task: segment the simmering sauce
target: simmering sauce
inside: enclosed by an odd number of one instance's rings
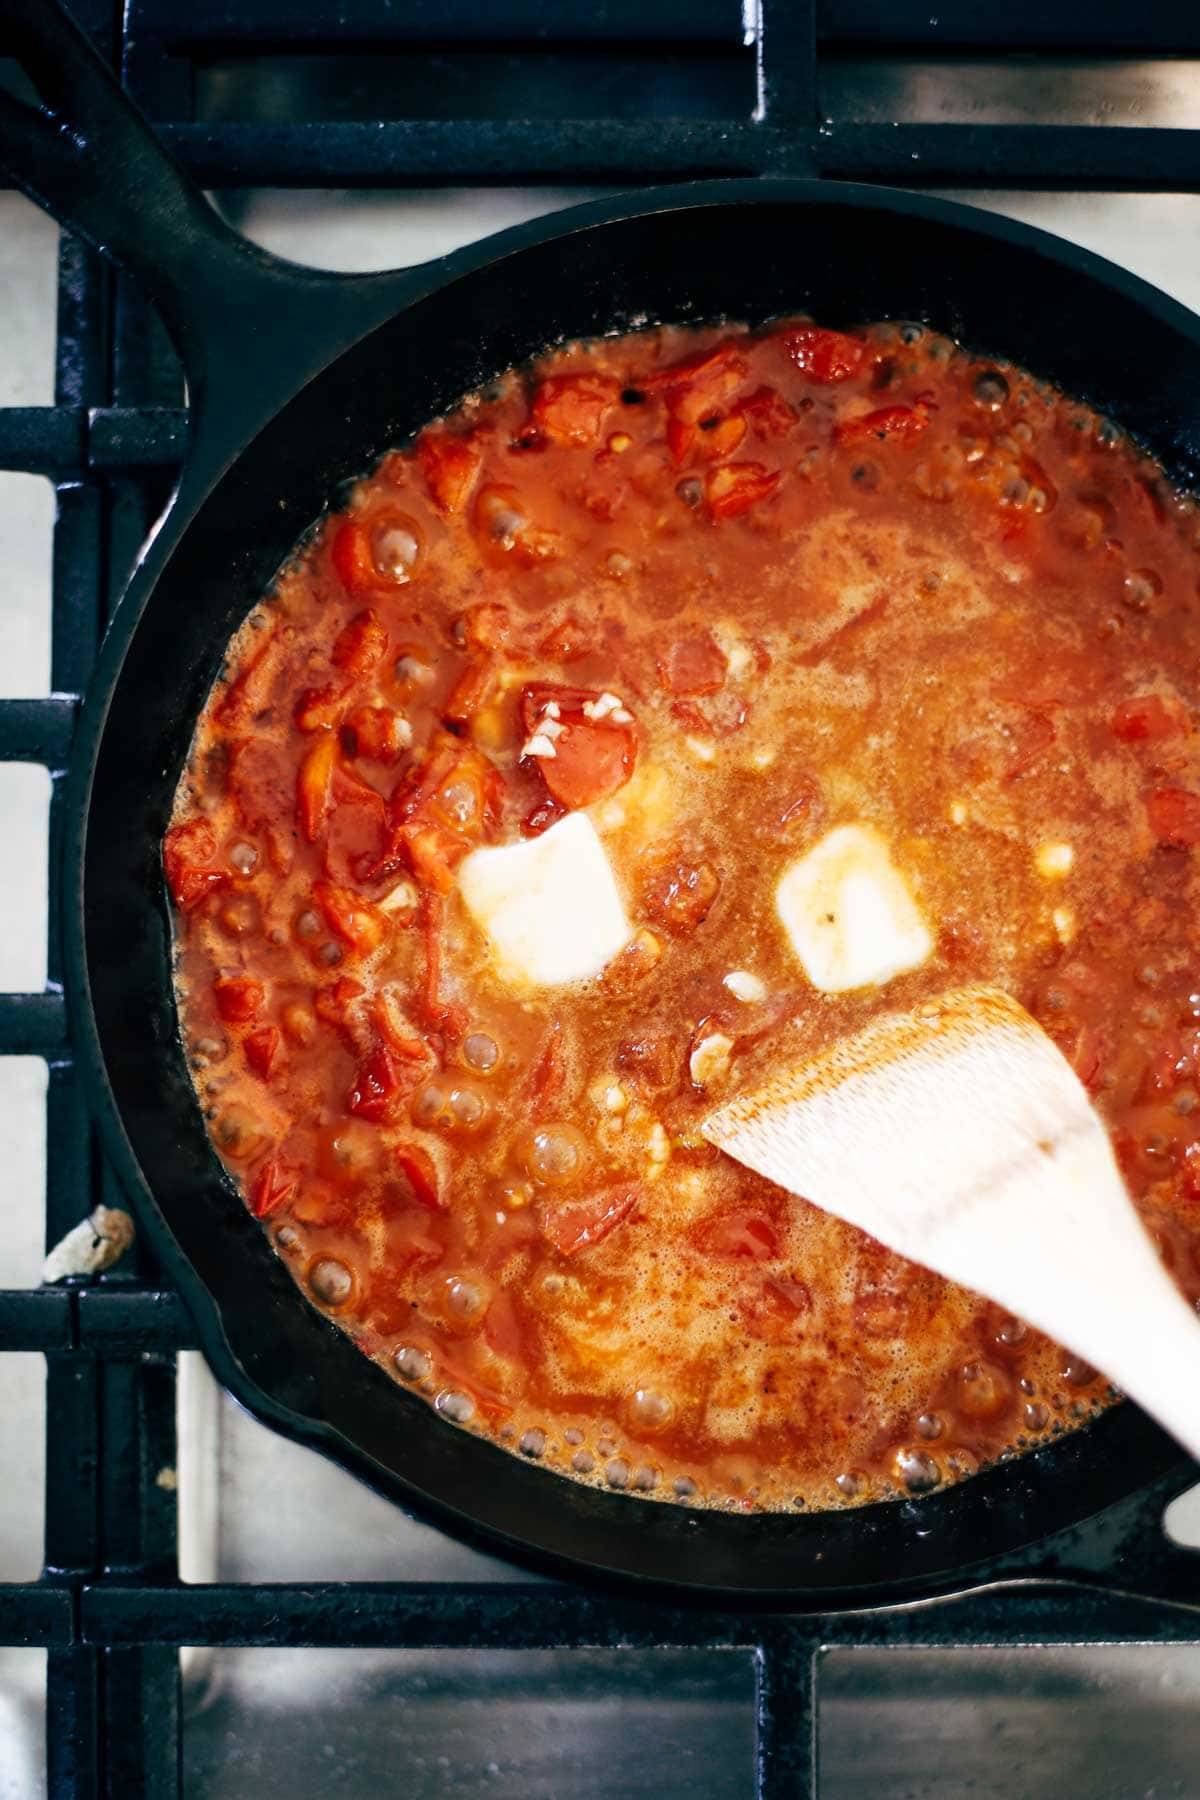
[[[1072,1426],[1111,1398],[1102,1378],[1026,1327],[717,1155],[698,1130],[712,1105],[889,1011],[975,980],[1002,985],[1034,1013],[1094,1095],[1143,1218],[1187,1296],[1200,1294],[1200,1091],[1198,528],[1194,508],[1113,425],[1011,365],[982,361],[922,327],[884,324],[842,335],[797,319],[763,329],[658,330],[566,347],[502,379],[381,462],[302,544],[245,622],[200,719],[163,852],[178,928],[177,991],[182,1036],[216,1149],[306,1293],[373,1358],[451,1420],[577,1478],[696,1504],[823,1508],[929,1489]]]

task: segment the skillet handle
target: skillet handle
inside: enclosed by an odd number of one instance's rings
[[[0,91],[0,165],[34,200],[129,269],[157,305],[184,361],[192,404],[205,411],[205,396],[219,383],[221,410],[249,414],[271,409],[329,354],[331,289],[367,302],[346,307],[347,341],[380,317],[379,278],[342,277],[285,263],[254,247],[224,223],[177,160],[164,148],[87,38],[57,0],[0,0],[0,56],[14,56],[37,90],[40,106]]]

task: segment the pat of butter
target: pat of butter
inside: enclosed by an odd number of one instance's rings
[[[933,940],[901,872],[893,865],[885,839],[871,827],[847,824],[831,831],[805,855],[788,865],[776,888],[776,909],[792,948],[812,984],[823,992],[842,992],[885,983],[924,962],[933,948]]]
[[[473,851],[459,869],[460,890],[469,914],[491,941],[501,976],[516,985],[550,986],[596,977],[633,936],[608,859],[592,824],[583,812],[573,812],[537,837],[524,842]]]

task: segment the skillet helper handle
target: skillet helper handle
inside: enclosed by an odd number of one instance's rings
[[[190,176],[158,139],[90,42],[57,0],[0,0],[0,56],[13,56],[39,93],[37,106],[0,90],[0,166],[39,204],[129,269],[157,305],[184,361],[194,404],[219,379],[230,362],[253,366],[260,389],[297,368],[297,339],[313,329],[334,277],[284,264],[251,245],[221,220]],[[270,323],[286,307],[290,330],[276,333]],[[236,385],[226,382],[221,401],[237,404]]]

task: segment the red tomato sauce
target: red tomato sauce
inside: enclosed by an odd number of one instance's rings
[[[799,320],[756,331],[664,329],[564,348],[502,379],[381,462],[305,541],[245,622],[201,717],[163,852],[177,926],[179,1026],[216,1149],[304,1291],[374,1359],[454,1421],[577,1478],[702,1505],[830,1507],[925,1490],[1070,1427],[1111,1398],[1103,1379],[1027,1328],[716,1155],[698,1129],[713,1101],[895,1009],[971,980],[999,983],[1030,1009],[1074,1064],[1110,1129],[1135,1201],[1183,1291],[1200,1295],[1200,1094],[1198,529],[1194,508],[1117,428],[1014,367],[985,362],[924,329],[887,324],[843,334]],[[564,987],[515,986],[463,904],[461,868],[482,847],[529,842],[581,808],[596,828],[629,921],[629,940],[596,978]],[[774,911],[779,876],[834,826],[874,827],[929,926],[933,953],[883,986],[822,993],[809,980]]]

